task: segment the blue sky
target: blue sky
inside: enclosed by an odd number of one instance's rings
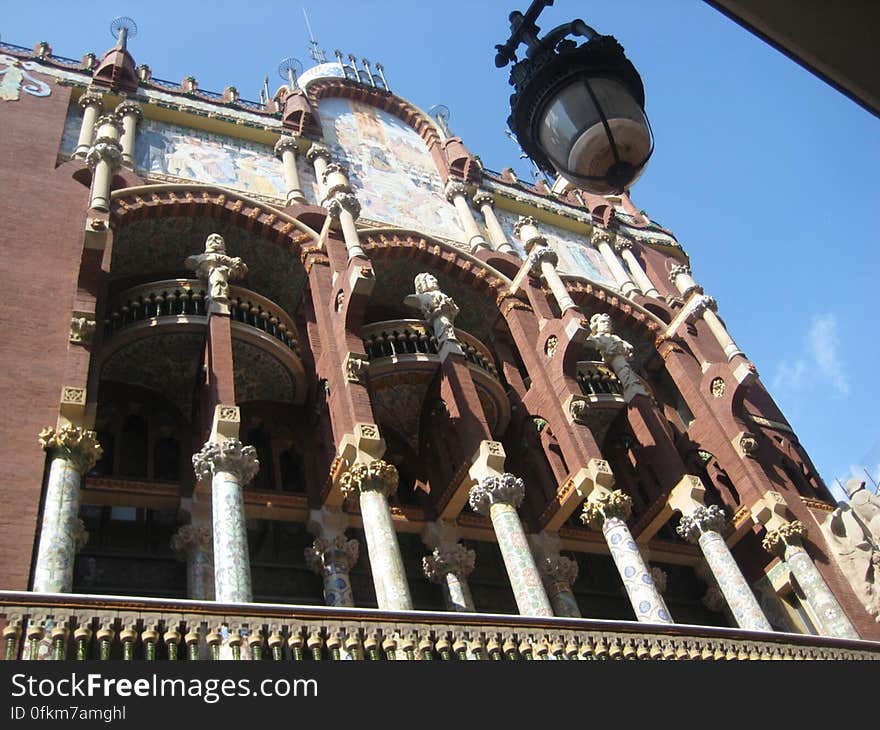
[[[643,77],[656,147],[652,161],[631,194],[636,204],[675,233],[691,257],[695,278],[719,301],[719,311],[740,346],[752,360],[829,486],[866,467],[880,480],[880,433],[875,368],[880,356],[874,309],[880,252],[873,216],[880,208],[880,121],[700,0],[617,0],[611,4],[558,1],[539,18],[545,30],[579,16],[601,32],[616,36]],[[143,3],[122,0],[78,3],[35,0],[6,5],[0,18],[2,40],[25,46],[47,39],[57,54],[78,58],[88,50],[100,54],[112,45],[108,24],[118,14],[135,18],[140,32],[129,46],[137,62],[150,65],[156,77],[177,81],[192,73],[208,91],[234,84],[246,98],[256,99],[265,74],[274,90],[281,80],[275,71],[281,58],[294,55],[309,67],[308,37],[301,9],[305,5],[318,41],[331,59],[334,48],[384,63],[391,89],[424,109],[441,102],[451,109],[450,127],[492,170],[512,165],[525,178],[530,168],[505,134],[509,93],[507,71],[494,68],[494,45],[507,39],[509,11],[528,6],[496,1],[427,3],[396,0],[348,2],[151,2],[148,14]]]

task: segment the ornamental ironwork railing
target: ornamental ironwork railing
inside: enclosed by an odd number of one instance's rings
[[[476,661],[547,660],[859,660],[880,659],[880,643],[794,634],[687,625],[649,624],[632,621],[530,617],[509,615],[426,612],[390,612],[367,609],[265,604],[239,604],[126,597],[0,591],[0,622],[3,659],[153,660],[216,659],[295,661],[336,660],[398,661],[403,660]]]
[[[132,324],[154,318],[173,317],[179,318],[200,317],[206,315],[206,287],[203,281],[195,279],[173,279],[152,282],[128,289],[113,297],[109,303],[104,323],[106,337]],[[292,320],[280,306],[268,299],[242,287],[229,286],[229,307],[232,320],[260,330],[278,340],[293,351],[298,351],[295,327]]]
[[[395,356],[420,354],[437,355],[439,351],[436,337],[427,325],[421,320],[401,319],[371,323],[362,327],[362,337],[366,353],[371,360]],[[498,375],[491,352],[480,340],[463,330],[456,328],[455,333],[464,353],[466,360],[498,380]]]

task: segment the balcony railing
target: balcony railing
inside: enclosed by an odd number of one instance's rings
[[[90,659],[231,659],[308,661],[326,659],[405,660],[643,660],[880,659],[880,643],[781,633],[768,633],[688,625],[654,625],[637,622],[413,611],[394,613],[369,609],[263,604],[222,604],[198,601],[63,594],[42,594],[0,591],[0,618],[3,658]]]
[[[425,323],[419,320],[402,319],[372,323],[362,327],[362,336],[366,353],[371,360],[389,357],[420,354],[437,355],[439,350],[436,338]],[[498,375],[491,353],[481,341],[457,327],[455,331],[467,361],[498,379]]]
[[[601,361],[582,361],[577,363],[576,378],[583,394],[597,400],[619,400],[623,403],[623,390],[617,377],[608,365]]]
[[[104,324],[106,337],[131,324],[156,318],[202,316],[206,314],[206,286],[201,280],[174,279],[152,282],[125,290],[114,297],[110,302]],[[244,288],[230,286],[230,315],[233,320],[258,329],[273,337],[295,352],[299,350],[293,322],[280,306],[270,300]]]

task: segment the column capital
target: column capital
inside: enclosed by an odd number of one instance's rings
[[[535,277],[540,277],[542,273],[542,264],[549,263],[555,267],[558,263],[558,254],[546,244],[544,245],[538,245],[533,247],[528,255],[527,260],[529,267],[529,273]]]
[[[594,245],[598,245],[603,242],[610,244],[614,241],[615,235],[614,233],[605,229],[595,226],[591,230],[591,241]]]
[[[514,224],[513,229],[514,232],[517,237],[522,238],[522,228],[529,227],[537,228],[538,222],[533,216],[520,216]]]
[[[630,240],[620,236],[615,236],[614,243],[613,247],[616,252],[620,253],[624,250],[631,250],[632,248],[633,242]]]
[[[309,163],[314,164],[317,159],[323,159],[328,163],[332,161],[332,155],[329,149],[324,145],[317,143],[312,143],[307,152],[306,153],[306,158]]]
[[[355,220],[360,214],[361,210],[361,205],[357,197],[353,192],[340,190],[333,194],[333,196],[324,200],[322,204],[329,212],[332,218],[337,219],[339,218],[343,210],[349,212]]]
[[[467,198],[467,193],[468,189],[466,184],[457,180],[449,180],[446,184],[444,190],[444,194],[448,202],[453,203],[456,197],[461,196],[466,200]]]
[[[341,534],[330,539],[317,537],[311,546],[306,547],[304,551],[307,566],[314,572],[320,575],[324,573],[332,563],[341,564],[341,568],[346,572],[350,571],[357,561],[359,554],[359,545],[357,540],[347,538]]]
[[[228,472],[234,475],[242,487],[251,481],[257,473],[260,466],[255,448],[248,445],[244,445],[237,439],[227,439],[219,442],[207,442],[200,451],[193,455],[192,462],[196,475],[201,479],[209,479],[219,472]]]
[[[487,205],[493,208],[495,207],[495,203],[494,196],[489,192],[481,190],[477,190],[474,194],[472,198],[473,203],[478,207],[481,207]]]
[[[445,582],[445,576],[450,573],[454,574],[460,578],[467,578],[474,569],[476,552],[459,543],[455,545],[434,549],[431,555],[423,556],[422,565],[425,576],[432,582],[440,584]]]
[[[274,146],[274,155],[280,159],[285,151],[292,151],[295,155],[299,155],[299,149],[297,137],[290,135],[282,135],[277,141]]]
[[[683,515],[676,529],[678,535],[689,542],[696,543],[702,534],[708,531],[713,531],[721,534],[726,528],[729,522],[723,509],[716,505],[711,505],[707,507],[699,506],[689,514]]]
[[[210,552],[213,550],[213,535],[211,530],[206,526],[199,526],[191,523],[182,526],[175,532],[171,539],[170,544],[171,548],[180,558],[185,559],[190,554],[197,551]]]
[[[126,99],[118,104],[115,109],[115,114],[119,117],[123,117],[127,115],[132,115],[139,119],[143,117],[143,113],[141,105],[137,102],[131,99]]]
[[[474,486],[469,490],[469,502],[472,509],[482,515],[489,516],[491,504],[509,504],[518,509],[524,498],[525,486],[523,480],[510,473],[506,473],[486,475]]]
[[[346,473],[341,476],[339,481],[343,494],[347,497],[367,491],[377,491],[389,496],[395,493],[398,487],[399,475],[395,466],[379,459],[366,463],[357,463],[351,466]]]
[[[89,106],[93,106],[97,107],[99,111],[103,110],[104,95],[93,91],[86,91],[79,99],[77,103],[80,107],[84,109]]]
[[[696,294],[686,305],[689,310],[686,320],[690,322],[701,317],[706,310],[717,311],[718,306],[717,302],[713,297],[703,294]]]
[[[579,568],[577,562],[567,557],[559,555],[547,556],[537,561],[537,566],[543,580],[548,584],[561,583],[565,584],[570,588],[574,583],[578,575]]]
[[[692,273],[690,266],[686,264],[675,264],[669,269],[668,276],[670,283],[674,284],[677,277],[682,274],[690,276]]]
[[[104,161],[108,163],[113,170],[118,169],[122,162],[122,147],[119,141],[119,123],[113,115],[104,115],[97,121],[97,136],[86,154],[85,160],[88,166],[93,170],[100,162]],[[117,130],[115,136],[107,130],[110,125]]]
[[[606,519],[615,517],[625,521],[630,515],[632,507],[632,498],[621,490],[594,490],[584,504],[580,522],[595,529],[601,528]]]
[[[797,544],[807,535],[808,531],[805,525],[797,519],[783,524],[775,530],[768,530],[762,542],[762,547],[769,553],[774,554],[784,551],[785,547],[792,544]]]
[[[44,428],[38,436],[39,444],[54,457],[61,458],[67,461],[78,471],[83,474],[90,470],[101,457],[103,450],[94,431],[84,429],[80,427],[67,424],[57,430],[50,427]]]

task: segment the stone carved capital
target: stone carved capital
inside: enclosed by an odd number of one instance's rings
[[[296,137],[285,135],[278,139],[274,146],[274,153],[277,158],[282,158],[284,152],[288,150],[292,151],[296,156],[299,152],[298,143]]]
[[[351,466],[347,472],[340,477],[340,487],[347,498],[365,491],[378,491],[388,496],[394,494],[398,487],[399,476],[396,467],[382,460],[375,460],[368,463],[357,463]]]
[[[439,584],[445,582],[446,575],[451,573],[461,578],[465,578],[474,570],[476,553],[459,543],[446,548],[435,548],[430,555],[423,557],[422,565],[425,576],[432,582]]]
[[[453,203],[457,196],[462,196],[466,201],[467,197],[467,185],[457,180],[450,180],[446,185],[444,189],[444,194],[448,202]]]
[[[474,205],[481,208],[487,205],[493,209],[495,206],[494,196],[486,191],[478,190],[475,193],[472,199]]]
[[[686,264],[674,264],[669,270],[668,276],[670,283],[674,284],[677,277],[682,274],[690,276],[692,272],[690,267]]]
[[[797,544],[808,532],[806,526],[798,520],[793,520],[782,525],[776,530],[768,531],[762,542],[762,546],[766,551],[774,554],[784,550],[785,546],[791,544]]]
[[[624,250],[632,249],[632,241],[629,240],[618,235],[615,239],[613,248],[616,252],[620,253]]]
[[[108,163],[111,169],[115,170],[122,166],[122,149],[118,140],[110,138],[99,138],[86,154],[85,161],[89,168],[93,170],[99,163],[103,161]]]
[[[123,101],[118,104],[115,110],[117,117],[122,118],[128,115],[132,115],[138,119],[142,118],[143,114],[142,107],[138,102],[129,99]]]
[[[260,466],[254,446],[244,445],[237,439],[227,439],[219,442],[207,442],[200,451],[193,455],[192,462],[196,475],[201,479],[209,479],[219,472],[227,472],[233,474],[241,486],[244,486],[254,478],[258,471]]]
[[[689,312],[686,321],[691,322],[699,318],[708,310],[717,311],[717,301],[711,296],[699,294],[695,296],[689,303]]]
[[[558,263],[558,254],[547,245],[539,245],[534,247],[528,255],[527,260],[529,267],[529,273],[536,278],[542,276],[542,264],[549,263],[555,267]]]
[[[42,429],[38,437],[39,441],[43,449],[49,452],[55,458],[61,458],[67,461],[80,473],[84,473],[90,470],[101,456],[103,450],[97,439],[96,432],[67,424],[56,430],[50,427]]]
[[[729,522],[723,509],[716,505],[711,505],[707,507],[699,506],[691,514],[683,515],[676,529],[678,535],[689,542],[696,543],[702,534],[708,531],[712,531],[722,534]]]
[[[469,503],[472,509],[482,515],[489,516],[491,504],[509,504],[518,509],[524,498],[525,487],[523,480],[509,473],[493,474],[483,477],[480,482],[471,488],[469,494]]]
[[[368,359],[350,353],[345,357],[344,368],[347,382],[360,383],[365,383],[370,363]]]
[[[355,218],[359,217],[361,210],[361,205],[357,197],[354,193],[340,190],[335,192],[332,196],[324,200],[322,204],[329,212],[332,218],[337,219],[339,218],[343,210],[347,211]]]
[[[522,238],[522,229],[525,227],[530,227],[537,228],[538,222],[533,216],[520,216],[514,224],[513,231],[518,238]]]
[[[319,537],[315,539],[312,545],[305,548],[305,557],[307,566],[314,572],[320,575],[325,574],[335,569],[340,568],[348,573],[356,563],[359,555],[359,545],[357,540],[347,538],[342,534],[329,539]]]
[[[611,244],[614,240],[615,234],[605,229],[597,227],[593,227],[591,234],[591,242],[596,246],[603,242]]]
[[[79,106],[84,109],[89,106],[95,106],[99,112],[103,110],[103,106],[104,98],[102,94],[91,92],[86,92],[79,98],[78,103]]]
[[[632,498],[620,490],[605,491],[594,491],[584,504],[582,514],[580,518],[582,523],[596,529],[600,528],[606,519],[615,517],[625,521],[630,516],[632,507]]]
[[[570,588],[574,583],[578,574],[578,564],[573,560],[564,556],[557,555],[545,557],[537,562],[537,566],[543,580],[547,583],[561,583],[565,584]]]
[[[313,143],[306,153],[306,158],[308,162],[314,165],[315,161],[320,158],[326,160],[328,163],[332,161],[332,156],[330,150],[325,146],[317,143]]]
[[[69,341],[78,344],[88,344],[91,340],[92,336],[96,329],[96,321],[92,315],[80,314],[74,314],[71,319]]]
[[[180,527],[172,537],[170,543],[172,550],[180,557],[184,559],[191,553],[196,551],[209,552],[213,552],[213,535],[211,529],[206,526],[199,526],[192,524],[188,524]]]

